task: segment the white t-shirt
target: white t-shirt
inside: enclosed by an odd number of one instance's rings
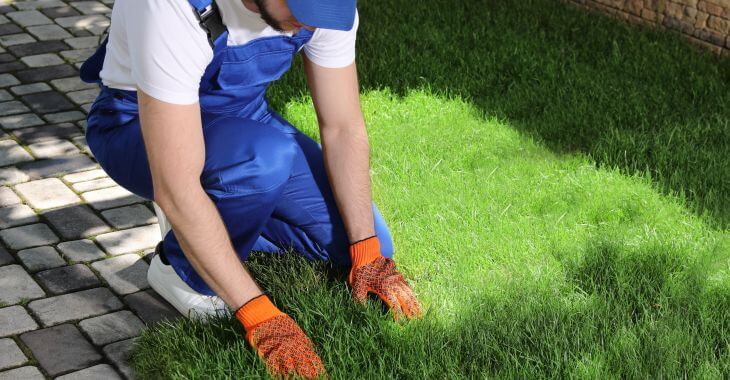
[[[191,104],[197,102],[200,80],[207,66],[213,58],[213,53],[204,31],[199,24],[192,7],[187,0],[117,0],[114,4],[106,54],[100,76],[105,86],[132,91],[138,88],[156,99],[175,104]],[[355,60],[355,41],[359,19],[356,12],[355,22],[351,31],[345,31],[317,28],[303,49],[308,58],[316,64],[326,67],[345,67]],[[240,0],[216,0],[224,23],[229,31],[228,46],[240,45],[259,37],[275,35],[290,35],[294,32],[280,32],[273,29],[261,19],[260,14],[248,10]]]

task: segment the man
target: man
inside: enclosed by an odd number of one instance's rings
[[[127,0],[117,0],[113,9],[109,37],[80,70],[83,80],[100,83],[101,91],[89,112],[86,136],[90,149],[103,169],[120,185],[160,206],[172,226],[158,246],[148,273],[149,284],[184,315],[211,315],[228,307],[244,326],[247,341],[265,361],[272,374],[317,377],[325,372],[310,340],[291,317],[280,311],[262,291],[242,264],[251,250],[278,252],[290,248],[312,260],[326,260],[351,267],[348,280],[353,289],[355,301],[364,302],[370,292],[377,294],[390,308],[395,318],[421,316],[420,305],[403,277],[394,266],[390,234],[371,197],[369,170],[369,146],[360,104],[354,52],[358,18],[354,0]],[[289,69],[293,56],[303,49],[304,68],[320,126],[321,147],[269,108],[265,95],[266,87]]]

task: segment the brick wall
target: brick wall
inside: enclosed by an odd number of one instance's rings
[[[706,47],[717,53],[730,56],[730,0],[568,0],[568,2],[580,5],[589,8],[596,9],[628,21],[639,23],[656,25],[677,31],[690,40]]]

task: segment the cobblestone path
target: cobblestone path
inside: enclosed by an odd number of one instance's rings
[[[105,379],[134,378],[128,360],[132,344],[142,329],[161,320],[179,318],[179,314],[147,285],[146,270],[160,233],[151,202],[138,197],[116,184],[96,163],[86,144],[84,134],[86,113],[98,92],[97,86],[83,83],[78,77],[78,67],[93,51],[108,28],[113,0],[91,1],[68,1],[50,0],[16,1],[0,0],[0,179],[0,379]]]

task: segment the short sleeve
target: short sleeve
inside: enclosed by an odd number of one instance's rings
[[[192,8],[186,0],[146,0],[125,2],[128,7],[125,19],[132,77],[138,87],[146,93],[155,98],[166,102],[178,104],[192,104],[199,100],[198,91],[201,78],[213,55],[204,31],[197,24]]]
[[[348,31],[317,28],[309,42],[303,46],[304,52],[309,59],[316,64],[325,67],[332,68],[345,67],[355,61],[355,53],[356,35],[359,24],[359,16],[356,9],[355,19],[352,28]]]

